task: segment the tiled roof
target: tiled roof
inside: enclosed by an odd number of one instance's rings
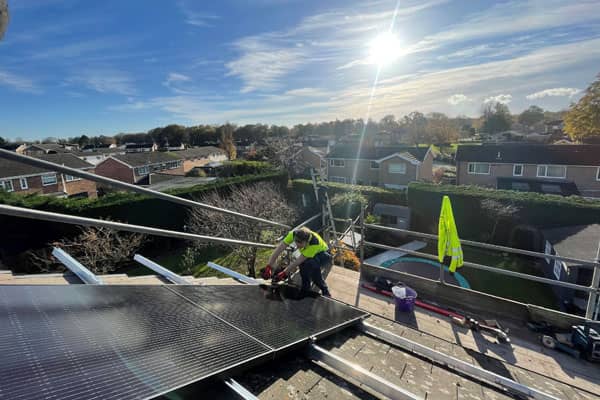
[[[503,144],[501,145],[467,145],[459,146],[457,150],[456,157],[456,161],[486,162],[509,163],[538,164],[581,165],[596,166],[600,166],[600,145],[552,145],[530,144]]]
[[[145,152],[141,153],[135,153],[117,154],[110,156],[132,167],[142,166],[171,161],[182,160],[184,158],[177,154],[181,152]]]
[[[394,154],[401,154],[405,157],[414,159],[422,162],[429,148],[427,147],[401,146],[371,147],[362,147],[360,156],[357,157],[358,151],[358,147],[355,145],[337,145],[332,148],[326,158],[354,159],[358,158],[372,160],[378,160]]]
[[[10,160],[0,158],[0,177],[4,178],[11,177],[29,175],[34,175],[46,173],[51,171]],[[73,168],[82,169],[93,168],[93,165],[84,161],[69,153],[61,153],[57,154],[47,154],[34,157],[40,159]]]
[[[542,231],[544,238],[550,242],[558,254],[565,257],[570,257],[590,261],[595,259],[598,247],[598,239],[600,236],[600,224],[591,224],[589,225],[582,225],[548,229]],[[566,263],[572,265],[576,263]]]
[[[209,156],[215,153],[220,155],[224,155],[227,153],[222,149],[218,148],[214,146],[205,146],[199,147],[191,148],[184,150],[173,152],[182,158],[187,159],[204,158]]]

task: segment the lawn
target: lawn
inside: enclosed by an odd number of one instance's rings
[[[196,253],[195,265],[192,269],[194,277],[207,277],[211,276],[226,277],[226,275],[216,271],[209,267],[206,262],[210,261],[246,275],[247,269],[244,261],[231,252],[230,250],[216,247],[208,247],[202,249]],[[185,251],[185,248],[179,248],[169,253],[149,258],[166,268],[176,273],[184,275],[188,274],[182,262]],[[147,275],[153,273],[151,270],[139,264],[128,268],[124,271],[120,271],[132,276]],[[255,265],[257,272],[266,264],[271,252],[269,249],[258,249],[257,258]]]
[[[468,280],[472,289],[478,291],[510,299],[529,304],[533,304],[554,309],[558,309],[557,301],[550,285],[545,284],[467,267],[461,267],[458,271]],[[465,261],[486,265],[503,269],[538,276],[544,276],[531,258],[517,255],[511,255],[472,247],[464,246],[463,249]],[[437,248],[430,244],[423,251],[432,254],[437,254]]]

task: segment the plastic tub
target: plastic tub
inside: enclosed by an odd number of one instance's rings
[[[392,292],[394,296],[396,307],[399,311],[404,312],[413,312],[414,308],[415,301],[417,297],[417,292],[413,289],[407,286],[392,286]]]

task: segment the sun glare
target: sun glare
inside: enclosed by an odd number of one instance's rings
[[[389,32],[385,32],[380,34],[369,43],[370,53],[369,57],[372,63],[382,66],[390,64],[396,60],[400,55],[400,43],[397,37],[393,34]]]

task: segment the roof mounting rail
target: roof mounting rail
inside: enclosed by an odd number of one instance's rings
[[[139,254],[135,254],[133,259],[139,263],[147,267],[166,279],[172,283],[182,285],[187,285],[192,284],[183,277],[152,261]]]
[[[72,272],[79,277],[83,283],[88,284],[92,284],[103,285],[104,283],[102,279],[96,275],[74,258],[65,251],[55,246],[51,254],[56,258]]]
[[[231,378],[227,380],[224,380],[224,383],[236,394],[241,398],[247,400],[258,400],[258,397],[255,396],[243,386],[233,379]]]
[[[239,281],[246,284],[254,285],[258,285],[260,283],[256,279],[249,277],[227,268],[219,265],[212,262],[208,262],[207,265],[212,268],[218,271],[230,276]]]

